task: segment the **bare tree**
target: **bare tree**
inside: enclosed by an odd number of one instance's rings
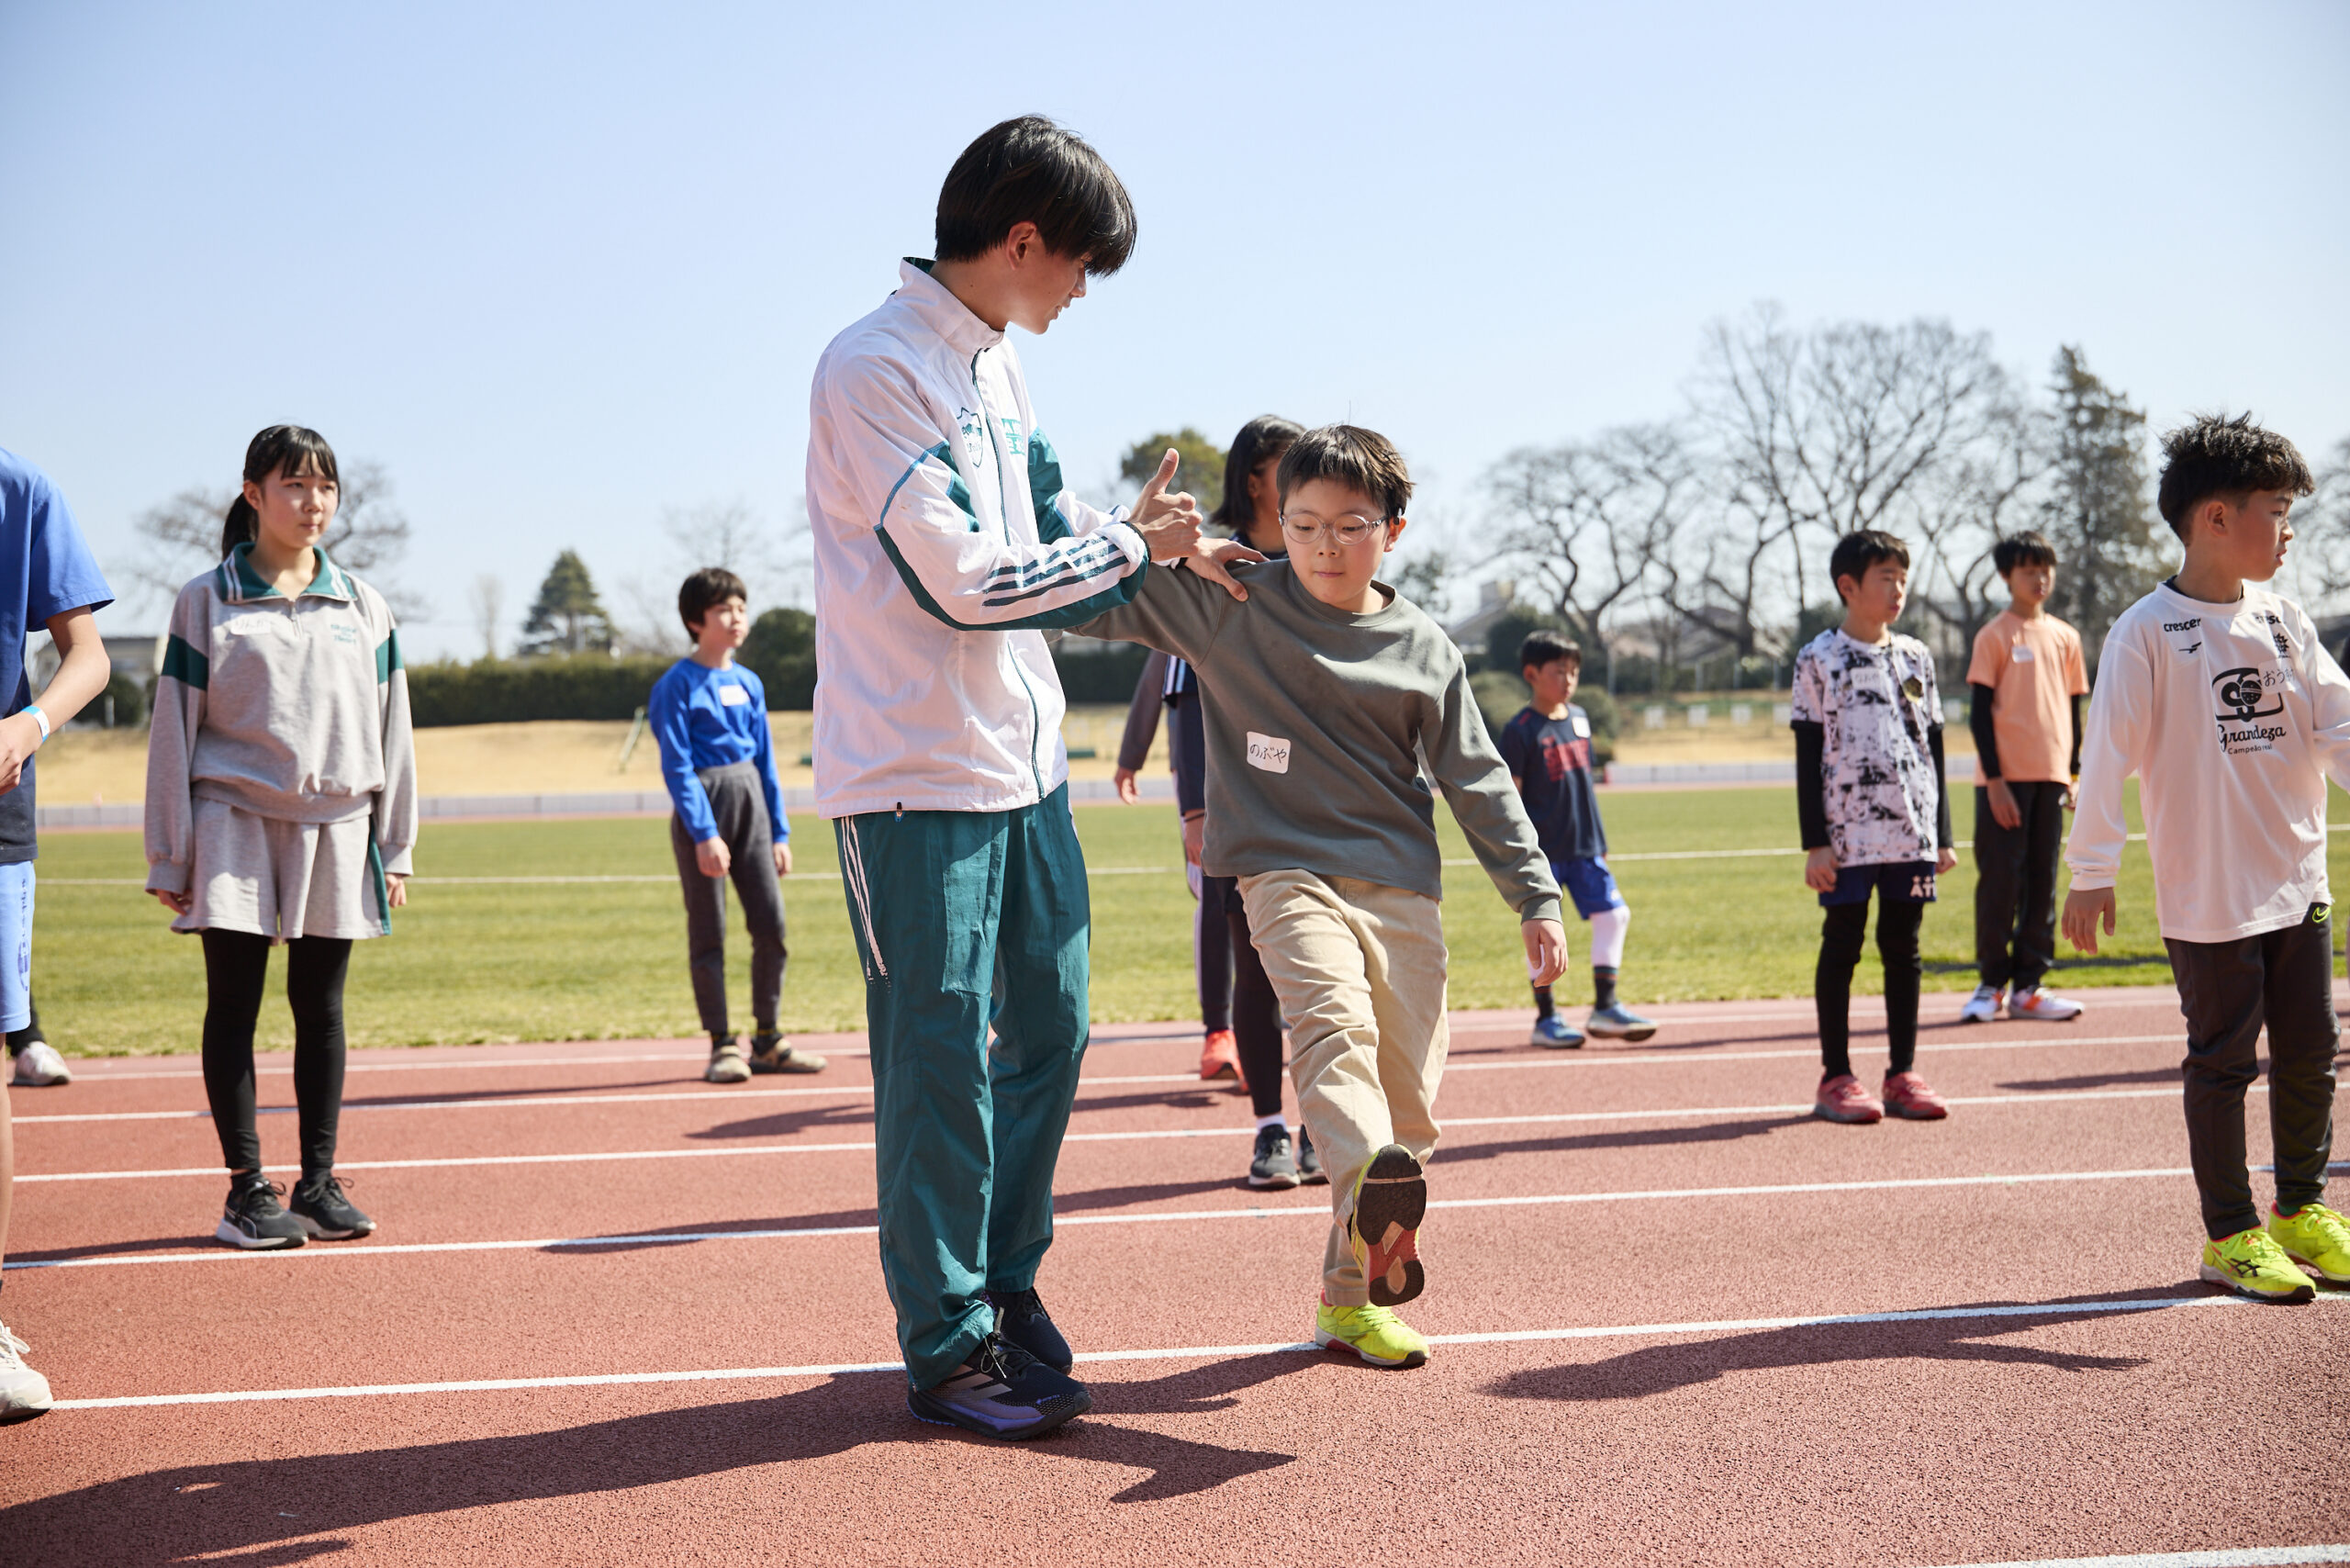
[[[1801,603],[1806,557],[1844,533],[1866,528],[1895,528],[1915,518],[1915,488],[1942,464],[1980,442],[2010,399],[2011,380],[1992,356],[1987,334],[1959,335],[1946,321],[1920,319],[1892,327],[1863,322],[1828,324],[1799,332],[1787,326],[1777,308],[1765,305],[1740,323],[1717,322],[1709,330],[1693,401],[1718,467],[1726,516],[1741,520],[1735,535],[1751,562],[1784,548],[1793,564],[1792,587]]]
[[[2321,602],[2330,607],[2350,594],[2350,437],[2344,437],[2314,468],[2316,492],[2295,505],[2291,520],[2299,537],[2293,553],[2303,557],[2300,577],[2311,585]]]
[[[334,520],[319,543],[332,561],[364,577],[380,592],[403,622],[423,618],[429,608],[422,599],[387,577],[408,548],[412,528],[404,514],[391,501],[394,485],[380,463],[358,461],[341,464],[340,500]],[[144,513],[134,524],[142,546],[129,571],[132,579],[162,605],[172,603],[184,585],[221,560],[221,522],[238,490],[193,486]]]
[[[1528,572],[1583,646],[1613,664],[1614,621],[1639,600],[1652,566],[1667,560],[1698,488],[1698,469],[1676,428],[1662,424],[1617,427],[1591,441],[1514,451],[1490,470],[1485,482],[1499,516],[1491,558]]]
[[[1971,646],[1973,636],[1995,613],[1993,550],[2000,537],[2027,524],[2042,504],[2054,455],[2048,416],[2026,404],[2010,382],[1975,440],[1951,453],[1920,479],[1908,503],[1905,529],[1917,542],[1912,566],[1919,607],[1944,624],[1960,644]]]
[[[502,622],[504,593],[502,581],[493,574],[485,573],[476,576],[470,592],[470,604],[476,630],[481,639],[484,659],[494,660],[498,657],[498,638]]]

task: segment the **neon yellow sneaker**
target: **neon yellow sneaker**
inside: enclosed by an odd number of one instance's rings
[[[2208,1240],[2201,1254],[2200,1278],[2253,1299],[2275,1303],[2305,1303],[2314,1300],[2315,1286],[2265,1228],[2255,1227],[2221,1239]]]
[[[2335,1285],[2350,1286],[2350,1225],[2343,1215],[2321,1204],[2311,1203],[2289,1217],[2272,1211],[2266,1220],[2266,1231],[2294,1263],[2313,1279]]]
[[[1313,1339],[1322,1347],[1351,1352],[1369,1364],[1387,1368],[1407,1368],[1425,1364],[1428,1355],[1428,1340],[1402,1322],[1391,1309],[1373,1305],[1343,1307],[1319,1304]]]

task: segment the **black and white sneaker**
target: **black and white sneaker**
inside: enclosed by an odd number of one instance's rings
[[[1269,1124],[1259,1128],[1248,1176],[1248,1186],[1259,1189],[1290,1189],[1300,1185],[1301,1175],[1290,1136],[1285,1126],[1278,1124]]]
[[[956,1372],[932,1388],[910,1391],[907,1408],[918,1418],[934,1424],[957,1426],[984,1436],[1014,1440],[1040,1437],[1091,1408],[1091,1394],[1082,1383],[1043,1364],[1018,1346],[991,1332]]]
[[[375,1220],[351,1204],[343,1193],[341,1183],[330,1171],[315,1178],[307,1177],[296,1186],[288,1206],[294,1218],[308,1237],[325,1239],[348,1239],[371,1234],[376,1228]]]
[[[1304,1127],[1301,1125],[1297,1134],[1296,1162],[1301,1184],[1328,1184],[1328,1177],[1318,1152],[1315,1149]]]
[[[987,1292],[987,1298],[997,1310],[995,1333],[1053,1370],[1067,1375],[1073,1366],[1073,1354],[1065,1338],[1044,1308],[1034,1288],[1014,1293]]]
[[[308,1233],[301,1222],[284,1209],[277,1201],[286,1189],[267,1180],[262,1173],[257,1172],[233,1177],[223,1216],[216,1229],[216,1238],[242,1249],[279,1249],[302,1246]]]

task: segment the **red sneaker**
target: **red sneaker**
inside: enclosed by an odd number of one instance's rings
[[[1203,1082],[1222,1077],[1230,1077],[1239,1092],[1246,1092],[1247,1084],[1239,1068],[1235,1035],[1229,1028],[1209,1032],[1204,1037],[1200,1064],[1200,1078]]]
[[[1847,1124],[1872,1124],[1881,1120],[1885,1113],[1885,1105],[1866,1091],[1854,1075],[1846,1073],[1823,1081],[1818,1088],[1814,1107],[1815,1115],[1830,1121]]]
[[[1908,1119],[1930,1120],[1945,1118],[1949,1113],[1947,1103],[1930,1087],[1916,1071],[1889,1073],[1883,1081],[1884,1108],[1894,1115]]]

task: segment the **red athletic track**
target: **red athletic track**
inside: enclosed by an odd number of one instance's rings
[[[193,1059],[85,1062],[69,1089],[15,1092],[20,1182],[5,1308],[66,1406],[0,1435],[0,1560],[9,1563],[944,1562],[1956,1563],[2350,1540],[2339,1435],[2350,1407],[2350,1299],[2295,1308],[2226,1305],[2193,1280],[2197,1224],[2178,1110],[2177,1005],[2166,991],[2101,992],[2075,1025],[1944,1026],[1956,998],[1933,996],[1921,1067],[1959,1105],[1949,1123],[1843,1129],[1807,1119],[1814,1035],[1800,1002],[1657,1008],[1671,1023],[1651,1045],[1553,1054],[1524,1046],[1524,1014],[1457,1014],[1436,1199],[1426,1233],[1429,1294],[1406,1315],[1427,1333],[1516,1337],[1440,1344],[1429,1367],[1387,1373],[1290,1348],[1309,1331],[1327,1193],[1248,1193],[1246,1103],[1192,1082],[1196,1037],[1174,1025],[1112,1026],[1096,1036],[1058,1185],[1065,1223],[1039,1286],[1080,1352],[1238,1350],[1088,1361],[1096,1412],[1042,1443],[1002,1447],[912,1421],[898,1372],[834,1370],[681,1381],[134,1406],[70,1405],[128,1396],[889,1363],[896,1352],[875,1256],[867,1066],[854,1037],[804,1042],[839,1054],[824,1077],[711,1089],[688,1042],[354,1052],[341,1149],[377,1238],[244,1257],[207,1240],[223,1186]],[[2101,1179],[1523,1203],[1526,1198],[2066,1173]],[[399,1252],[399,1246],[678,1235],[722,1239]],[[665,1157],[373,1169],[381,1162],[620,1152]],[[1752,1320],[1927,1310],[1952,1316],[1779,1327]],[[267,1115],[264,1148],[290,1159],[294,1118]],[[264,1104],[291,1103],[283,1058],[262,1080]],[[44,1174],[201,1171],[45,1182]],[[2265,1098],[2254,1098],[2255,1159],[2266,1159]]]

